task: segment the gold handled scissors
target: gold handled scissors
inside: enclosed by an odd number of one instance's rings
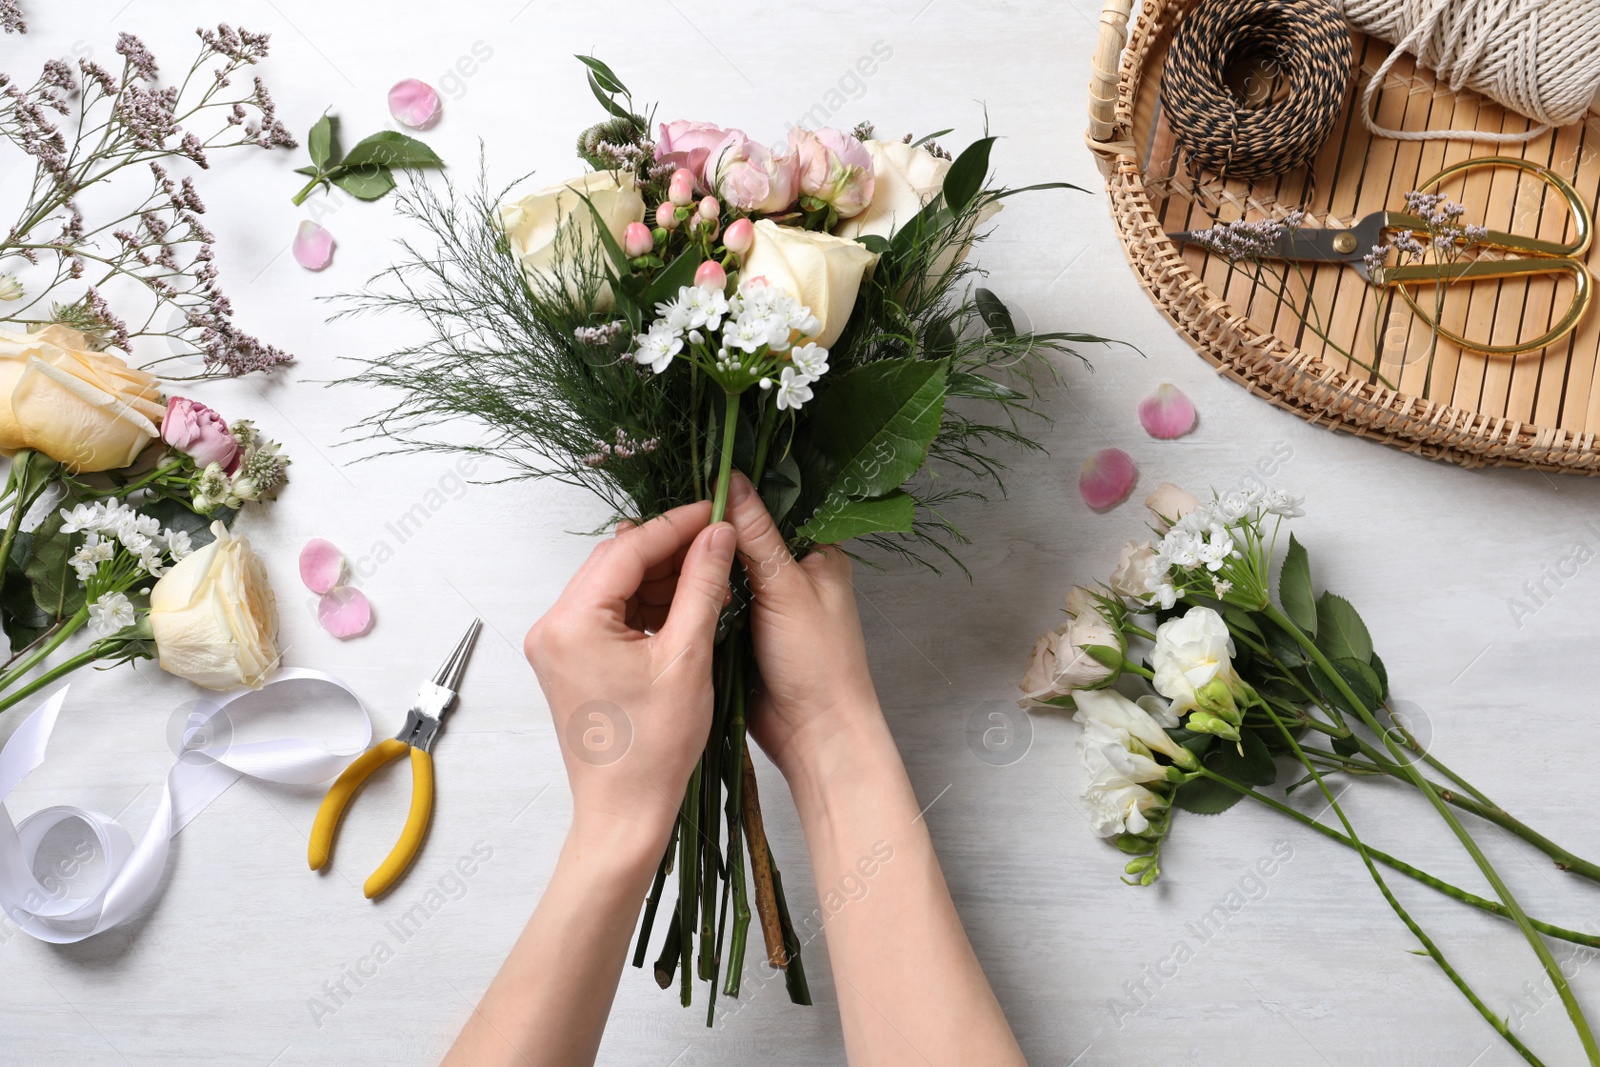
[[[1382,288],[1397,288],[1418,318],[1444,338],[1469,351],[1492,355],[1513,355],[1545,348],[1571,333],[1586,314],[1592,298],[1592,278],[1582,259],[1591,244],[1592,219],[1589,209],[1570,184],[1544,166],[1518,158],[1494,156],[1469,159],[1448,167],[1423,183],[1417,191],[1425,193],[1468,171],[1481,168],[1513,168],[1533,175],[1564,198],[1577,235],[1569,244],[1486,230],[1460,247],[1486,247],[1514,253],[1522,258],[1370,267],[1365,257],[1381,241],[1384,230],[1410,230],[1420,235],[1428,231],[1427,221],[1403,212],[1380,211],[1369,214],[1349,228],[1284,228],[1268,258],[1304,263],[1335,263],[1353,267],[1369,284]],[[1531,340],[1501,345],[1470,340],[1435,322],[1425,313],[1408,287],[1414,284],[1512,278],[1548,274],[1569,274],[1577,287],[1573,301],[1559,321],[1543,334]],[[1209,231],[1185,231],[1166,235],[1177,242],[1206,245]]]
[[[333,783],[317,811],[309,843],[308,858],[311,870],[318,870],[328,862],[337,826],[354,795],[376,770],[402,754],[409,752],[412,771],[412,794],[408,817],[397,844],[363,886],[365,898],[371,899],[388,890],[416,857],[430,820],[434,794],[431,747],[456,699],[458,686],[482,623],[475,618],[447,661],[433,677],[422,684],[397,736],[381,741],[351,762]]]

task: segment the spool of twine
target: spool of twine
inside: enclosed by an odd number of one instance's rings
[[[1161,103],[1170,128],[1192,163],[1226,176],[1254,180],[1271,177],[1308,163],[1329,135],[1338,119],[1353,63],[1349,29],[1332,0],[1202,0],[1177,28],[1163,73]],[[1254,65],[1253,79],[1268,90],[1266,101],[1255,106],[1228,84],[1242,67]]]
[[[1363,121],[1375,135],[1404,140],[1464,139],[1500,142],[1529,141],[1551,128],[1581,121],[1600,90],[1600,3],[1595,0],[1337,0],[1343,12],[1356,27],[1395,46],[1363,93]],[[1453,91],[1467,87],[1541,124],[1525,133],[1454,131],[1396,131],[1379,126],[1372,117],[1376,93],[1398,56],[1409,52]]]

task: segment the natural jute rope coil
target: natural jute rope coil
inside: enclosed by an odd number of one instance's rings
[[[1271,177],[1308,163],[1333,129],[1339,115],[1353,63],[1349,29],[1331,0],[1282,0],[1270,4],[1255,0],[1202,0],[1177,29],[1163,74],[1161,101],[1169,126],[1193,163],[1226,176],[1254,180]],[[1287,83],[1287,91],[1255,108],[1238,99],[1226,83],[1228,72],[1249,60]]]
[[[1549,128],[1581,121],[1600,86],[1600,0],[1338,0],[1345,14],[1358,28],[1395,46],[1364,90],[1362,115],[1367,128],[1377,135],[1403,140],[1464,139],[1497,142],[1522,142],[1537,137]],[[1372,117],[1374,97],[1398,56],[1409,51],[1453,91],[1466,86],[1543,125],[1525,133],[1476,132],[1443,130],[1397,131],[1379,126]]]

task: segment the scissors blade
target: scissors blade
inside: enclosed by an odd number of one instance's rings
[[[1376,212],[1365,217],[1349,228],[1323,227],[1285,228],[1269,246],[1264,258],[1293,262],[1332,263],[1362,267],[1365,255],[1380,241],[1387,216],[1382,212]],[[1181,244],[1194,243],[1208,248],[1213,230],[1168,232],[1169,239]]]

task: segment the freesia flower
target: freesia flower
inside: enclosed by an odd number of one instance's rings
[[[775,155],[763,145],[748,139],[739,130],[731,130],[720,144],[713,149],[705,164],[704,182],[731,205],[741,210],[763,214],[779,214],[793,207],[799,191],[799,159],[793,151]]]
[[[807,199],[811,200],[810,211],[824,205],[831,208],[839,218],[848,218],[858,214],[871,202],[874,192],[873,158],[862,143],[853,136],[831,128],[814,131],[795,126],[789,133],[791,151],[798,160],[799,188],[804,208]]]
[[[1098,834],[1108,838],[1125,832],[1143,833],[1149,825],[1146,813],[1166,806],[1166,798],[1146,785],[1165,780],[1167,770],[1152,757],[1161,753],[1186,770],[1198,766],[1194,755],[1170,739],[1151,712],[1160,709],[1160,702],[1147,697],[1138,704],[1112,689],[1078,692],[1074,720],[1084,728],[1078,740],[1079,754],[1090,777],[1083,792]]]
[[[1218,701],[1215,690],[1207,688],[1219,679],[1225,689],[1232,690],[1242,683],[1232,664],[1235,648],[1225,620],[1210,607],[1197,606],[1189,609],[1182,617],[1169,620],[1158,627],[1150,661],[1154,674],[1153,687],[1171,702],[1171,711],[1178,716],[1194,710],[1217,711]]]

